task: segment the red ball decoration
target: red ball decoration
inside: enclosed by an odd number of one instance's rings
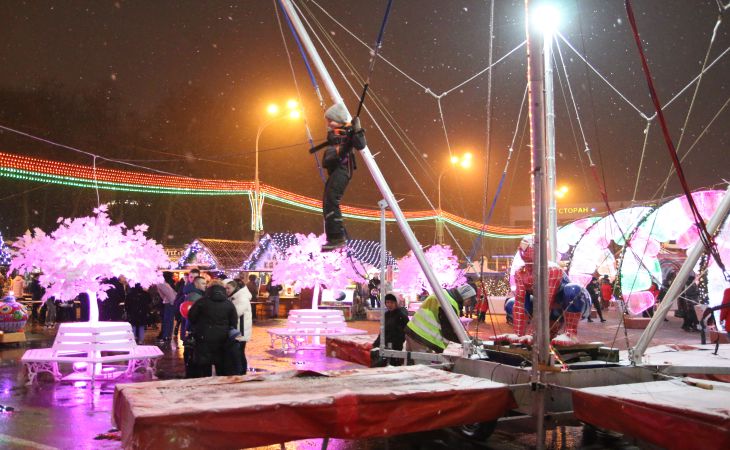
[[[180,306],[180,312],[182,316],[186,319],[188,318],[188,314],[190,309],[193,305],[194,301],[184,301]]]

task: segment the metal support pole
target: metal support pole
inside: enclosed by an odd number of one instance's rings
[[[427,261],[421,246],[409,225],[401,209],[368,147],[358,152],[371,174],[384,199],[387,203],[409,247],[418,261],[446,316],[464,348],[464,353],[467,357],[471,352],[471,340],[447,298],[434,273]],[[333,102],[340,102],[344,103],[336,87],[298,15],[291,0],[281,0],[281,4],[309,55],[312,63],[317,70]]]
[[[382,359],[386,348],[385,337],[385,314],[387,311],[385,304],[385,283],[387,259],[386,240],[386,222],[385,211],[387,207],[387,202],[381,200],[377,203],[380,208],[380,291],[380,307],[381,311],[380,326],[380,344],[379,355]]]
[[[437,193],[438,204],[438,208],[436,220],[436,240],[439,245],[444,245],[444,226],[442,214],[441,197],[441,182],[446,170],[443,170],[439,175],[437,184],[438,188]]]
[[[533,302],[535,329],[532,364],[533,406],[533,415],[536,420],[536,447],[540,449],[544,448],[545,438],[545,426],[544,422],[545,408],[544,369],[549,363],[548,283],[547,220],[547,203],[545,175],[545,119],[543,58],[540,52],[543,47],[540,36],[530,31],[531,17],[530,0],[525,0],[525,17],[527,41],[529,113],[530,119],[530,137],[532,148],[532,167],[534,199],[534,207],[533,220],[535,232],[534,238],[535,258],[534,262],[535,280],[535,297]]]
[[[647,327],[641,335],[635,346],[630,352],[630,356],[633,363],[637,364],[641,364],[644,353],[653,337],[680,293],[684,291],[687,278],[694,268],[698,260],[705,251],[703,243],[699,240],[689,252],[685,261],[667,292],[658,309],[655,313]],[[707,229],[710,234],[715,234],[719,228],[726,219],[730,210],[730,185],[717,208],[707,225]]]
[[[543,52],[544,74],[544,87],[546,132],[546,155],[545,159],[547,167],[545,195],[547,199],[548,207],[548,240],[547,249],[550,261],[557,261],[557,211],[555,191],[556,187],[555,133],[555,121],[552,52],[553,36],[552,29],[544,32]]]

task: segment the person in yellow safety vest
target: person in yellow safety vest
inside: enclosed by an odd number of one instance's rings
[[[443,312],[436,296],[431,294],[423,303],[406,327],[406,344],[409,351],[442,353],[447,346],[447,341],[460,342],[447,317]],[[476,292],[473,287],[465,284],[456,288],[448,289],[444,291],[458,317],[462,308],[475,303]]]

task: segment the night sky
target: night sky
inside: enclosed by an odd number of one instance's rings
[[[157,1],[153,2],[99,1],[5,1],[0,3],[0,88],[3,94],[0,123],[90,152],[173,173],[212,178],[253,179],[256,128],[265,121],[265,104],[298,96],[271,0],[239,1]],[[488,66],[490,1],[395,0],[381,54],[420,85],[414,83],[381,60],[376,63],[367,105],[425,192],[436,203],[436,179],[448,163],[448,148],[436,101],[423,87],[437,94],[449,90]],[[440,99],[452,152],[474,152],[477,165],[468,171],[448,171],[443,179],[444,210],[481,221],[483,204],[492,200],[514,132],[527,76],[524,46],[495,67],[492,77],[491,137],[487,135],[487,72]],[[589,147],[612,200],[632,200],[647,122],[558,39]],[[716,0],[636,0],[633,7],[660,98],[665,104],[700,71],[718,15]],[[618,0],[555,1],[561,12],[560,32],[611,84],[648,117],[654,113],[622,1]],[[691,188],[710,187],[728,178],[730,55],[725,55],[703,76],[679,151],[684,154],[719,113],[683,163]],[[319,46],[319,50],[350,110],[354,112],[362,85],[352,75],[351,69],[365,77],[370,53],[323,12],[322,8],[371,47],[375,39],[387,1],[298,1],[321,39],[333,39],[337,47],[327,44],[333,55],[343,54],[353,66],[349,69],[338,56],[337,63],[358,92],[354,94]],[[307,146],[303,125],[282,121],[265,129],[261,139],[261,181],[309,196],[319,197],[323,186]],[[600,202],[599,192],[590,174],[560,59],[555,78],[558,181],[570,187],[569,202]],[[69,215],[95,203],[95,196],[52,186],[44,187],[1,179],[2,209],[14,209],[21,199],[32,204],[25,222],[5,216],[4,233],[12,236],[28,225],[49,227],[57,215]],[[362,116],[371,149],[405,210],[429,207],[369,116]],[[529,144],[523,116],[515,141],[515,152],[492,224],[507,225],[509,206],[529,204]],[[656,120],[650,128],[636,199],[654,200],[671,163]],[[493,56],[495,61],[525,40],[523,1],[495,1]],[[212,232],[205,222],[186,215],[186,198],[168,207],[174,213],[173,222],[186,221],[185,227],[155,230],[155,208],[126,215],[128,221],[152,221],[151,234],[180,243]],[[319,142],[325,134],[322,112],[291,35],[282,20],[285,38],[314,139]],[[59,122],[58,97],[46,93],[63,93],[70,106],[94,93],[101,108],[113,108],[122,134],[104,129],[106,117]],[[320,231],[318,215],[269,205],[264,212],[265,227],[272,231]],[[2,133],[0,139],[1,151],[90,164],[90,158]],[[247,226],[248,207],[239,199],[224,199],[218,214],[228,217],[215,228],[218,237],[239,238]],[[374,208],[380,196],[363,163],[345,196],[345,203]],[[694,92],[694,85],[664,111],[676,145]],[[730,19],[724,16],[709,54],[709,63],[730,47]],[[376,238],[377,225],[352,223],[351,234]],[[427,243],[433,240],[433,224],[420,224],[418,234]],[[52,198],[83,196],[73,211]],[[396,133],[375,105],[382,105],[399,127]],[[680,193],[675,176],[664,195]],[[473,236],[457,232],[461,245],[468,246]],[[39,214],[37,208],[53,203],[53,213]],[[101,199],[125,199],[125,195],[106,192]],[[489,159],[488,190],[484,191],[485,161]],[[205,211],[205,201],[190,200],[197,211]],[[148,200],[163,209],[170,199]]]

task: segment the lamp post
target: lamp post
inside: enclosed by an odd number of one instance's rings
[[[438,211],[436,221],[436,240],[439,245],[443,245],[444,241],[443,230],[443,224],[441,200],[441,183],[443,175],[452,167],[446,166],[439,175],[437,184],[438,198]],[[472,154],[468,152],[461,156],[452,155],[450,159],[451,166],[455,166],[458,165],[467,170],[471,166],[472,158]]]
[[[294,100],[288,100],[286,103],[286,110],[282,111],[277,104],[269,104],[266,110],[270,118],[262,123],[258,128],[255,143],[255,164],[254,193],[251,206],[252,207],[251,228],[254,232],[254,242],[258,244],[263,226],[262,216],[263,198],[260,191],[259,164],[259,146],[260,138],[264,130],[270,125],[280,120],[285,119],[297,120],[301,117],[301,113],[298,108],[298,103]]]

